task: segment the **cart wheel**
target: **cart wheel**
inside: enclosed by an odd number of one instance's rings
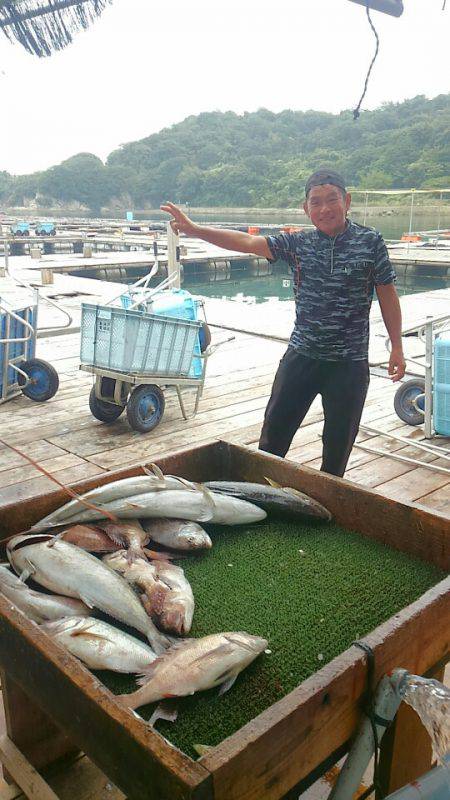
[[[21,388],[23,394],[34,401],[39,402],[43,402],[49,399],[55,395],[59,387],[59,379],[58,374],[52,365],[47,362],[40,359],[31,359],[20,364],[20,369],[24,371],[29,377],[29,382],[27,383],[22,375],[18,374],[18,384]]]
[[[406,381],[400,385],[394,397],[394,407],[397,414],[402,421],[412,426],[416,426],[424,422],[424,401],[425,381],[419,378]],[[414,403],[418,404],[419,408],[423,408],[423,412],[418,411]]]
[[[143,433],[148,432],[155,428],[161,420],[164,413],[165,405],[165,399],[163,391],[156,385],[141,385],[134,390],[131,395],[127,405],[127,415],[130,426],[135,430]]]
[[[204,353],[211,342],[211,332],[209,327],[206,322],[202,322],[201,327],[199,331],[199,340],[201,352]]]
[[[89,407],[93,416],[100,421],[107,423],[111,423],[117,420],[124,410],[125,406],[122,406],[102,400],[96,397],[95,392],[95,388],[93,385],[89,397]]]

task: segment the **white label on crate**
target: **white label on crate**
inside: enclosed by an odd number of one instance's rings
[[[291,284],[291,280],[289,279],[284,279],[283,278],[282,283],[283,288],[289,288]]]

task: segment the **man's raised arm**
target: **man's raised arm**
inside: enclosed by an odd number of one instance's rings
[[[183,233],[191,237],[195,237],[225,249],[252,254],[269,259],[273,258],[271,251],[264,236],[255,235],[233,230],[227,230],[199,225],[190,220],[184,212],[170,201],[160,206],[162,210],[170,214],[174,217],[170,222],[171,226],[175,233]]]

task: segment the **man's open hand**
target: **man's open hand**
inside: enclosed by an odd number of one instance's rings
[[[161,210],[171,214],[173,218],[170,222],[172,229],[176,234],[183,233],[187,235],[195,235],[196,226],[179,207],[168,201],[166,203],[160,206]]]
[[[402,379],[405,373],[406,367],[406,363],[404,357],[403,352],[401,348],[396,348],[391,351],[390,359],[389,360],[388,373],[393,383]]]

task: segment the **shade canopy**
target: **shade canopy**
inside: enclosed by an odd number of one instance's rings
[[[404,9],[402,0],[351,0],[351,1],[367,7],[371,10],[376,10],[398,17],[402,14]]]
[[[30,53],[41,57],[50,55],[55,51],[62,49],[72,42],[74,35],[80,30],[86,29],[101,13],[112,0],[0,0],[0,28],[10,41],[18,41]]]

